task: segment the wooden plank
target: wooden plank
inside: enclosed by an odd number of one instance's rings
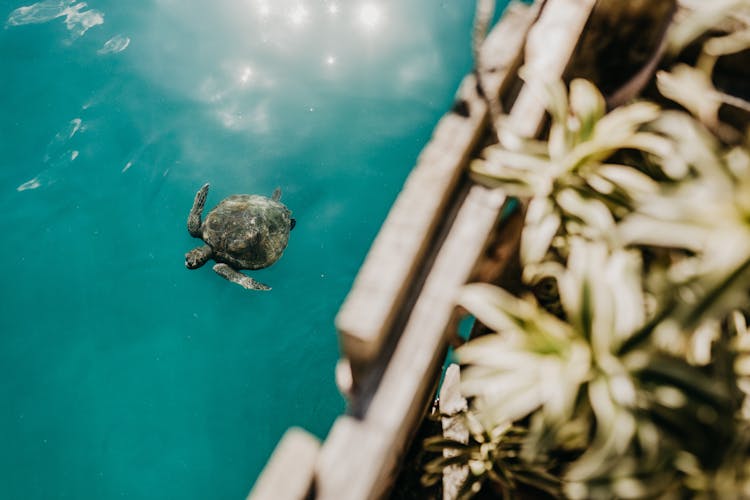
[[[508,126],[513,132],[524,137],[535,137],[543,122],[545,111],[546,94],[545,85],[561,78],[572,56],[596,1],[597,0],[547,0],[539,18],[529,32],[525,50],[525,61],[524,70],[528,79],[512,108]]]
[[[487,101],[489,105],[489,112],[493,127],[497,126],[497,121],[504,111],[503,104],[508,105],[512,103],[502,103],[502,98],[513,84],[517,85],[521,83],[515,74],[523,59],[523,45],[512,44],[512,49],[517,51],[516,58],[508,57],[508,30],[495,28],[491,30],[479,49],[476,71]],[[518,3],[510,3],[503,14],[503,22],[513,23],[513,27],[525,34],[517,39],[523,44],[526,33],[529,29],[531,24],[539,14],[540,5],[536,4],[532,7]],[[514,77],[509,79],[509,73]]]
[[[377,485],[375,494],[372,482],[373,468],[377,469],[379,464],[368,461],[367,458],[386,456],[388,443],[379,428],[350,416],[343,416],[338,418],[330,430],[322,449],[317,463],[315,496],[316,500],[330,499],[335,500],[343,499],[352,500],[374,498],[376,494],[381,493],[388,487],[388,483]]]
[[[348,459],[336,461],[328,458],[320,465],[317,489],[318,499],[369,499],[381,497],[391,483],[401,455],[429,400],[435,384],[435,374],[442,364],[447,344],[444,334],[454,318],[454,296],[459,287],[467,282],[491,232],[505,199],[502,193],[474,185],[469,193],[440,251],[367,413],[361,428],[376,442],[378,446],[362,446],[361,437],[346,443],[340,440],[353,438],[345,434],[330,434],[324,445],[321,456],[328,457],[335,453]],[[357,481],[342,481],[341,477],[357,477]]]
[[[469,432],[464,420],[457,415],[468,408],[467,400],[460,393],[460,369],[458,364],[452,364],[447,367],[439,397],[439,406],[442,417],[441,422],[444,437],[467,444],[469,440]],[[443,472],[443,500],[456,500],[460,488],[467,479],[469,471],[468,464],[462,465],[457,464],[445,468]],[[447,457],[456,455],[458,451],[445,449],[442,454]]]
[[[248,500],[304,500],[308,497],[312,489],[316,462],[321,445],[317,438],[301,429],[291,428],[283,436],[248,496]]]
[[[414,405],[415,400],[428,400],[435,379],[434,375],[442,363],[447,343],[444,334],[454,318],[454,302],[456,293],[469,279],[484,250],[489,236],[495,227],[506,198],[502,192],[474,185],[461,207],[449,234],[443,244],[403,332],[402,336],[367,413],[367,419],[376,421],[390,429],[396,429],[412,418],[419,418],[424,405]]]
[[[441,119],[432,139],[423,152],[390,211],[365,260],[345,301],[336,318],[336,326],[340,334],[341,349],[354,365],[374,360],[385,341],[390,328],[428,246],[455,187],[461,170],[480,135],[485,114],[485,104],[476,93],[474,79],[471,75],[462,84],[458,95],[468,104],[469,116],[464,117],[452,112]]]
[[[373,362],[388,337],[388,333],[437,229],[456,188],[461,172],[484,130],[487,108],[484,99],[478,95],[474,76],[468,76],[461,85],[457,97],[467,105],[468,116],[451,113],[443,117],[438,124],[431,140],[423,151],[374,242],[349,294],[337,315],[336,322],[343,354],[354,366]],[[491,84],[496,92],[514,78],[526,31],[533,20],[535,9],[519,5],[509,11],[493,33],[496,40],[502,39],[504,44],[494,46]]]

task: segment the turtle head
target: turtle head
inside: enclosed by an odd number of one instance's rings
[[[200,267],[206,263],[212,256],[212,250],[210,246],[204,245],[205,246],[198,247],[190,251],[185,254],[185,264],[188,269],[195,269]]]

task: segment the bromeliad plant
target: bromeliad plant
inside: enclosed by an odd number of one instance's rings
[[[659,182],[681,180],[691,172],[688,160],[676,150],[685,141],[678,135],[683,131],[669,123],[658,104],[644,101],[626,105],[605,114],[605,100],[593,84],[587,80],[575,79],[570,83],[570,93],[560,81],[548,86],[549,111],[552,119],[548,140],[523,140],[510,130],[500,129],[499,143],[485,149],[481,157],[472,163],[472,177],[485,185],[502,187],[508,194],[529,200],[524,231],[522,235],[521,260],[528,278],[545,262],[550,251],[565,251],[568,237],[576,236],[607,241],[612,247],[620,244],[615,226],[622,217],[633,211],[637,202],[659,191]]]
[[[750,308],[750,135],[747,119],[719,120],[721,105],[745,113],[750,103],[713,87],[718,58],[750,52],[750,1],[723,1],[686,19],[670,40],[672,55],[692,43],[699,55],[694,67],[680,63],[657,75],[660,102],[639,101],[605,112],[605,100],[592,83],[581,79],[553,85],[547,91],[551,124],[547,140],[525,140],[500,127],[497,144],[488,147],[472,165],[472,177],[488,186],[497,186],[527,202],[521,245],[522,278],[528,287],[516,295],[490,284],[468,284],[456,301],[494,332],[469,341],[455,352],[462,367],[462,393],[470,402],[466,417],[471,423],[468,444],[437,438],[427,443],[430,449],[450,452],[432,462],[424,479],[434,481],[444,464],[463,464],[470,468],[463,493],[469,496],[484,486],[512,498],[517,484],[530,485],[552,496],[574,498],[731,498],[750,497],[750,339],[747,324]],[[537,292],[539,283],[550,283],[543,301]]]
[[[462,389],[476,411],[490,424],[526,422],[529,430],[519,455],[530,466],[560,470],[564,493],[571,498],[621,497],[638,498],[677,489],[687,473],[685,463],[711,469],[718,467],[723,457],[717,452],[731,445],[739,401],[730,388],[737,386],[737,376],[730,370],[714,372],[691,364],[686,357],[659,347],[653,336],[658,316],[647,314],[641,280],[641,256],[637,250],[609,249],[605,243],[572,238],[567,261],[555,276],[566,321],[557,318],[537,305],[532,297],[519,298],[489,284],[468,285],[459,296],[459,303],[474,314],[478,320],[498,333],[477,338],[460,348],[457,355],[464,367]],[[725,346],[713,355],[729,359],[731,350]],[[561,457],[570,458],[561,465]]]

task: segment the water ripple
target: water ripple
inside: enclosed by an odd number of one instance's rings
[[[18,192],[35,189],[53,184],[61,177],[61,172],[79,157],[79,151],[71,148],[71,139],[80,131],[85,128],[81,118],[75,118],[70,121],[58,131],[48,145],[43,160],[47,167],[31,179],[23,183],[16,188]]]
[[[108,40],[97,52],[97,53],[101,55],[113,53],[118,53],[124,51],[129,45],[131,41],[129,37],[118,34]]]
[[[17,26],[29,24],[38,24],[47,22],[64,16],[67,29],[77,37],[82,36],[89,28],[104,23],[104,14],[94,9],[84,10],[88,4],[84,2],[75,3],[75,0],[46,0],[27,6],[23,6],[14,10],[7,19],[6,26]]]
[[[41,182],[38,176],[30,180],[23,183],[16,188],[19,192],[31,189],[35,189],[41,187]]]

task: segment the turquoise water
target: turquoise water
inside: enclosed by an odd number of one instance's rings
[[[469,42],[473,0],[438,1],[138,0],[44,1],[3,0],[1,6],[0,75],[0,276],[0,499],[98,498],[243,499],[285,429],[298,424],[323,438],[344,404],[334,385],[333,369],[339,352],[332,321],[381,222],[438,118],[450,106],[455,88],[471,66]],[[271,292],[249,292],[222,279],[206,267],[188,272],[182,256],[197,244],[184,227],[195,191],[205,182],[210,182],[209,208],[231,193],[270,193],[278,186],[297,220],[287,251],[277,264],[252,276],[274,288]]]

